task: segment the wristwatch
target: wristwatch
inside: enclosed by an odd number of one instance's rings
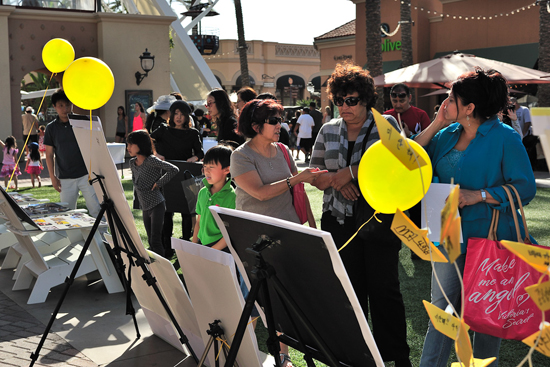
[[[484,189],[480,189],[482,200],[484,202],[486,202],[487,197],[486,195],[486,191]]]

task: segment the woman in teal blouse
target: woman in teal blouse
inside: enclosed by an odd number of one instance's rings
[[[497,236],[499,240],[513,240],[517,238],[509,201],[501,186],[507,184],[513,184],[519,192],[523,205],[528,204],[536,195],[536,184],[526,151],[517,132],[500,121],[496,114],[507,107],[509,100],[506,81],[500,73],[494,70],[484,71],[477,68],[472,72],[462,75],[453,84],[448,98],[443,102],[436,118],[428,128],[415,137],[415,141],[425,147],[431,159],[435,177],[442,183],[450,183],[453,178],[455,183],[460,185],[459,204],[463,236],[462,253],[456,261],[462,273],[464,269],[467,242],[470,237],[487,237],[494,207],[500,214]],[[430,322],[424,345],[420,367],[447,366],[452,340],[435,330]],[[447,263],[436,263],[434,267],[443,288],[456,310],[460,308],[460,285],[454,265]],[[473,344],[475,358],[498,357],[490,366],[497,367],[500,338],[475,332]],[[436,281],[432,278],[432,303],[442,309],[447,308],[447,303]],[[524,238],[523,227],[521,231]]]

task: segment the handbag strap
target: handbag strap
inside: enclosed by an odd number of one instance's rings
[[[522,220],[524,227],[526,238],[527,239],[531,238],[530,237],[530,236],[526,221],[526,217],[524,211],[522,203],[521,198],[516,188],[511,184],[507,184],[506,186],[508,186],[512,189],[516,196],[518,203],[518,207],[519,207],[522,218]]]
[[[509,200],[516,229],[517,238],[519,243],[523,243],[525,241],[522,241],[518,218],[517,217],[517,213],[513,197],[511,193],[509,188],[507,186],[512,186],[510,185],[509,185],[502,186],[506,193]],[[516,195],[520,208],[522,208],[521,200],[518,193],[517,192],[514,187],[514,192]],[[524,226],[526,230],[526,234],[528,233],[527,231],[527,227],[524,215],[522,218]],[[527,235],[526,239],[530,238]]]
[[[488,240],[495,241],[497,241],[497,234],[496,236],[498,226],[499,216],[500,212],[498,210],[494,209],[493,208],[493,213],[488,235]]]
[[[277,144],[282,151],[286,161],[292,174],[292,167],[291,165],[290,158],[286,149],[285,148],[284,144],[280,143],[277,143]]]
[[[373,116],[373,119],[370,124],[365,135],[362,143],[362,147],[361,152],[362,152],[361,156],[364,154],[367,141],[368,141],[368,138],[375,124],[375,120]]]

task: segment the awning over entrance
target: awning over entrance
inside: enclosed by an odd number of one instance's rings
[[[526,44],[496,47],[478,49],[460,50],[459,51],[464,54],[473,54],[480,57],[508,63],[529,68],[533,68],[535,65],[539,55],[538,43],[532,43],[530,44]],[[453,52],[455,50],[450,50],[448,51],[439,52],[434,55],[434,59],[444,56]],[[385,68],[383,73],[386,73]]]

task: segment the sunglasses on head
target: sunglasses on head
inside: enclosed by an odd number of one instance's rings
[[[344,105],[344,103],[349,106],[355,106],[362,100],[358,97],[349,97],[344,99],[343,97],[338,97],[333,99],[333,103],[338,106],[340,107]]]
[[[393,92],[390,93],[391,98],[395,98],[404,99],[409,95],[405,92],[397,93]]]
[[[274,117],[276,116],[268,118],[264,121],[270,125],[273,125],[282,124],[283,120],[283,118],[281,117]]]

